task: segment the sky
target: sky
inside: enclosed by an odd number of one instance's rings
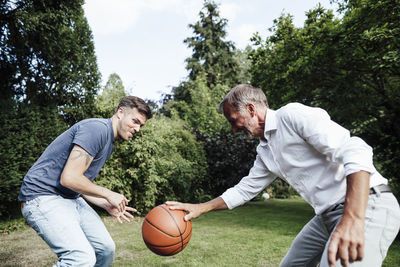
[[[187,25],[196,23],[199,19],[199,13],[203,6],[203,0],[86,0],[84,7],[85,14],[93,34],[97,61],[102,78],[102,87],[106,83],[110,74],[117,73],[121,78],[127,94],[157,101],[162,100],[162,94],[171,93],[171,89],[185,79],[188,74],[185,68],[185,59],[191,56],[192,52],[183,42],[185,38],[193,36],[193,30]],[[277,18],[283,13],[292,15],[295,27],[302,27],[306,18],[306,12],[316,7],[320,3],[324,8],[336,10],[329,0],[215,0],[214,2],[219,5],[220,17],[228,19],[228,23],[226,28],[227,34],[226,40],[234,42],[237,48],[242,49],[251,44],[250,39],[254,33],[258,32],[264,39],[269,33],[268,29],[273,26],[273,20]]]

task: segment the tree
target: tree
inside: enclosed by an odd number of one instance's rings
[[[102,116],[107,117],[111,116],[114,112],[120,101],[126,95],[122,80],[117,73],[112,73],[103,89],[102,93],[97,97],[96,104],[97,108]]]
[[[245,49],[241,50],[242,49],[236,49],[235,52],[234,58],[237,62],[239,68],[236,76],[238,84],[249,84],[251,81],[251,75],[250,71],[251,63],[250,56],[252,52],[252,49],[250,45],[247,45]]]
[[[204,194],[215,197],[221,193],[226,187],[234,184],[247,173],[254,159],[255,142],[251,141],[244,142],[243,137],[229,133],[230,127],[223,115],[218,113],[219,103],[230,89],[239,83],[246,83],[250,81],[248,55],[251,49],[249,47],[242,51],[236,49],[232,42],[224,40],[226,36],[225,28],[228,20],[220,18],[217,5],[210,1],[205,1],[203,8],[199,14],[201,20],[188,26],[193,29],[194,36],[186,38],[184,42],[193,50],[192,56],[186,59],[186,68],[189,72],[188,79],[173,89],[173,97],[167,95],[164,99],[164,104],[160,112],[171,117],[176,116],[184,120],[196,135],[197,140],[201,142],[207,156],[208,172],[206,178],[201,185]]]
[[[351,133],[362,137],[374,148],[378,170],[391,180],[393,189],[400,195],[400,175],[398,171],[400,159],[400,124],[397,119],[400,114],[400,110],[397,104],[400,100],[400,6],[398,1],[387,0],[377,1],[368,0],[364,1],[336,1],[343,15],[342,19],[335,19],[332,13],[319,6],[309,11],[303,28],[294,28],[289,16],[281,16],[275,23],[271,36],[264,41],[257,37],[253,38],[257,48],[251,56],[253,64],[251,68],[252,84],[265,90],[272,106],[276,107],[295,101],[322,107],[329,111],[333,119],[349,129]]]
[[[6,1],[2,0],[0,4],[0,32],[0,70],[2,74],[2,78],[0,82],[2,107],[6,109],[16,103],[21,103],[46,107],[62,108],[66,119],[70,124],[90,114],[93,106],[95,94],[99,86],[100,75],[97,68],[92,35],[82,8],[84,0],[65,1],[49,0],[26,0]]]
[[[271,107],[276,108],[281,106],[289,102],[295,101],[310,105],[320,105],[321,97],[330,96],[328,83],[332,82],[334,76],[337,71],[335,61],[335,48],[334,44],[337,39],[335,27],[340,22],[334,19],[333,12],[319,6],[307,13],[307,18],[303,28],[295,28],[293,24],[292,16],[283,14],[278,19],[274,20],[274,25],[270,30],[272,34],[263,42],[259,36],[254,36],[253,41],[258,48],[251,53],[252,64],[251,68],[252,80],[252,84],[264,89],[267,95]]]
[[[6,217],[12,215],[20,215],[17,199],[22,180],[26,173],[46,147],[49,144],[53,141],[55,137],[67,128],[67,126],[57,110],[50,108],[40,108],[35,105],[30,107],[22,107],[17,111],[12,109],[12,112],[0,113],[0,162],[3,162],[0,166],[0,218]]]
[[[398,104],[400,100],[400,4],[399,0],[365,1],[342,1],[343,22],[340,28],[340,33],[343,38],[340,43],[341,62],[343,77],[346,82],[343,86],[343,91],[352,88],[358,89],[351,101],[358,116],[364,119],[353,126],[355,132],[365,137],[374,148],[379,164],[378,166],[386,177],[390,178],[392,187],[398,196],[400,196],[400,151],[400,123],[398,119],[400,115],[400,108]],[[346,106],[344,112],[352,111]]]
[[[204,1],[204,5],[199,14],[200,20],[194,24],[188,26],[193,29],[194,36],[186,38],[184,42],[187,46],[193,50],[192,56],[186,59],[186,68],[189,73],[188,78],[189,82],[201,77],[205,77],[206,81],[206,86],[211,90],[218,84],[222,84],[231,87],[238,83],[237,75],[239,71],[238,63],[235,59],[235,45],[230,41],[225,41],[226,33],[225,28],[227,24],[227,19],[220,18],[217,4],[211,1]],[[182,82],[178,87],[174,88],[174,99],[179,100],[184,100],[190,104],[190,98],[188,97],[187,82]]]
[[[10,1],[0,0],[0,7],[0,140],[0,158],[3,163],[0,168],[0,217],[6,216],[17,210],[17,197],[22,179],[28,170],[50,142],[68,126],[83,118],[90,116],[94,110],[94,97],[99,86],[100,76],[97,67],[92,35],[83,12],[83,0],[62,1],[54,0],[20,0]]]

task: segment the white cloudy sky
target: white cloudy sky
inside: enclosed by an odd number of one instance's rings
[[[102,77],[103,86],[111,73],[115,72],[120,76],[128,93],[146,99],[160,100],[162,93],[170,93],[171,87],[176,85],[187,76],[184,60],[191,55],[191,52],[182,41],[193,34],[192,30],[187,26],[198,21],[198,14],[203,5],[203,0],[87,0],[84,6],[85,14],[93,33],[98,64]],[[279,17],[282,12],[294,15],[294,24],[299,27],[303,26],[306,11],[316,7],[318,3],[329,9],[336,9],[326,0],[215,0],[219,7],[221,17],[228,19],[227,31],[228,35],[227,40],[233,41],[237,47],[241,49],[250,44],[249,40],[253,33],[258,32],[265,37],[268,33],[267,29],[273,25],[273,20]]]

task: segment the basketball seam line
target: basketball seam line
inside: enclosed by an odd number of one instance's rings
[[[179,244],[180,243],[182,242],[180,240],[179,242],[169,245],[162,246],[154,244],[145,240],[144,241],[145,243],[155,248],[165,248],[174,246]],[[190,229],[190,233],[182,240],[185,241],[188,239],[190,240],[190,235],[192,232]],[[190,242],[188,241],[185,243],[187,244]]]
[[[180,237],[178,236],[172,235],[168,233],[167,233],[155,225],[150,221],[146,218],[145,219],[146,223],[147,222],[158,230],[166,235],[170,236],[171,237]]]
[[[152,243],[145,240],[144,241],[144,242],[152,246],[152,247],[156,247],[160,248],[173,246],[178,244],[182,242],[180,241],[178,242],[173,244],[161,246],[162,245],[157,245]],[[188,239],[191,239],[189,238],[191,233],[192,233],[192,231],[191,229],[187,236],[182,240],[185,241]],[[187,244],[189,242],[188,240]]]
[[[176,226],[177,227],[180,234],[181,240],[181,244],[182,250],[184,249],[183,244],[182,232],[181,231],[178,224],[175,219],[175,218],[169,211],[169,210],[162,206],[159,206],[163,209],[168,212],[168,213],[172,218]],[[187,222],[186,221],[185,230],[186,231]]]

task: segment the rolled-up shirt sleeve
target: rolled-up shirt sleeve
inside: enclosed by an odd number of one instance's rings
[[[372,148],[368,145],[361,139],[357,137],[351,137],[337,152],[338,156],[342,159],[344,165],[345,171],[345,175],[347,176],[353,173],[357,172],[361,170],[366,171],[372,173],[376,171],[373,165],[373,153]]]
[[[242,178],[240,182],[235,186],[230,188],[223,193],[221,197],[224,201],[229,209],[232,209],[238,206],[242,205],[250,200],[256,196],[277,177],[268,170],[258,155],[257,156],[253,166],[250,170],[248,175]]]

